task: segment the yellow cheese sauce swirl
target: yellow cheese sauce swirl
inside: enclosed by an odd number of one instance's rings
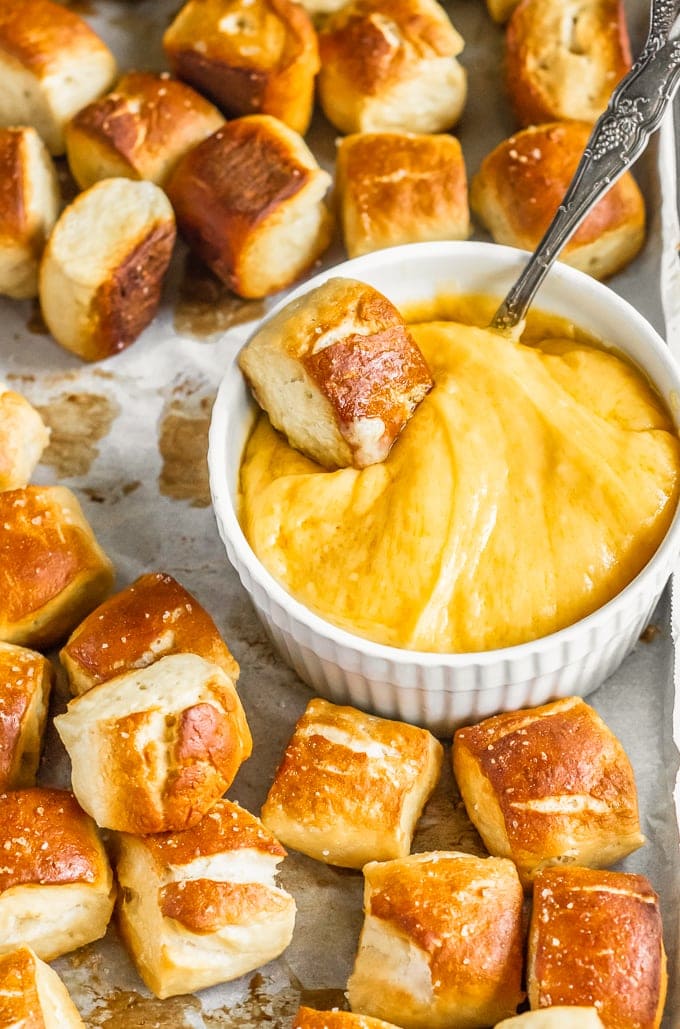
[[[415,650],[439,652],[478,652],[533,640],[576,622],[616,595],[644,566],[662,540],[677,504],[680,469],[680,442],[662,402],[639,372],[613,353],[574,339],[546,339],[528,346],[488,330],[450,322],[436,321],[411,326],[437,383],[399,437],[385,463],[358,470],[327,472],[292,449],[261,414],[248,442],[241,468],[240,520],[246,536],[259,559],[293,596],[330,622],[379,643]]]

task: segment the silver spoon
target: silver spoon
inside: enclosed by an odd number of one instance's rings
[[[641,53],[630,70],[615,89],[605,111],[596,122],[582,157],[562,202],[540,243],[494,316],[490,327],[506,333],[522,322],[539,288],[562,248],[598,200],[635,161],[644,150],[652,133],[659,127],[662,118],[680,83],[680,40],[671,40],[671,33],[680,12],[680,0],[652,0],[649,32]]]

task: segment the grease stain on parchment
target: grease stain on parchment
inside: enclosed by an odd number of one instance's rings
[[[35,300],[32,305],[26,327],[29,332],[34,335],[50,336],[50,331],[45,322],[42,313],[39,301]]]
[[[57,967],[68,986],[70,994],[88,1027],[104,1026],[112,1029],[203,1029],[200,999],[190,994],[159,1000],[143,989],[137,991],[128,980],[124,986],[111,987],[112,979],[119,975],[125,980],[136,979],[132,964],[121,966],[115,958],[113,966],[104,949],[95,944],[85,946],[61,959],[66,967],[61,969]],[[107,936],[109,945],[121,946],[110,926]]]
[[[179,334],[201,340],[209,340],[235,326],[260,317],[264,314],[264,300],[244,300],[232,292],[203,264],[190,253],[186,258],[174,308],[174,328]]]
[[[663,631],[660,626],[653,623],[651,623],[641,633],[639,638],[642,643],[653,643],[658,638],[663,635]]]
[[[111,1029],[208,1029],[216,1029],[220,1026],[232,1029],[255,1029],[265,1025],[280,1029],[288,1029],[300,1004],[320,1010],[335,1008],[348,1009],[344,991],[340,989],[323,989],[307,990],[295,979],[284,989],[276,987],[258,971],[250,978],[247,995],[233,1005],[221,1005],[207,1010],[198,997],[191,995],[182,995],[161,1000],[129,990],[115,990],[99,998],[96,1006],[87,1017],[87,1026]]]
[[[327,1011],[336,1008],[340,1010],[349,1010],[349,1006],[346,995],[346,991],[340,988],[330,989],[310,989],[308,990],[303,988],[299,995],[299,1004],[316,1010]]]
[[[214,394],[196,399],[173,398],[166,407],[160,422],[158,443],[163,465],[159,477],[159,489],[161,494],[175,500],[189,501],[192,507],[207,507],[211,503],[207,462],[208,434]]]
[[[42,457],[42,463],[54,468],[60,477],[68,478],[86,475],[99,452],[96,444],[108,434],[113,423],[120,411],[119,405],[109,397],[97,394],[68,392],[55,397],[48,405],[37,407],[51,431],[50,442]]]
[[[123,498],[133,493],[141,487],[142,483],[138,479],[133,481],[122,483],[118,483],[112,488],[109,486],[104,490],[85,485],[80,487],[80,492],[88,498],[90,502],[98,504],[111,503],[117,503]]]
[[[299,993],[292,985],[274,992],[267,978],[257,971],[250,979],[246,996],[236,1004],[213,1009],[203,1015],[206,1029],[215,1029],[226,1026],[232,1029],[255,1029],[262,1026],[271,1026],[277,1029],[288,1029],[299,1005]]]
[[[105,1026],[109,1029],[183,1029],[202,1025],[201,1001],[189,994],[162,1000],[152,997],[146,997],[132,991],[122,991],[116,990],[104,998],[102,1005],[96,1008],[88,1017],[88,1026]]]
[[[206,1029],[228,1026],[232,1029],[255,1029],[262,1026],[271,1026],[277,1029],[288,1029],[300,1004],[321,1010],[327,1010],[333,1007],[348,1009],[344,991],[337,989],[306,990],[295,976],[291,975],[290,985],[281,989],[276,986],[264,975],[257,970],[248,983],[248,994],[236,1004],[204,1011],[203,1017]]]

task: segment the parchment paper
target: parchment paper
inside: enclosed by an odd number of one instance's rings
[[[119,589],[149,569],[169,572],[192,591],[213,616],[241,665],[240,691],[254,736],[254,755],[241,769],[229,795],[257,814],[294,724],[312,694],[273,652],[224,553],[210,507],[205,457],[210,410],[225,361],[248,333],[247,320],[258,317],[266,305],[238,303],[207,274],[185,269],[185,251],[179,246],[167,283],[159,317],[127,352],[95,366],[86,365],[57,346],[44,331],[34,304],[0,300],[0,375],[40,407],[53,430],[52,442],[34,478],[41,483],[61,482],[75,490],[98,537],[117,566]],[[287,1027],[300,1001],[321,1008],[346,1005],[344,994],[361,924],[361,873],[330,868],[291,852],[282,865],[280,881],[296,897],[298,912],[294,941],[280,959],[237,981],[191,996],[159,1001],[148,995],[111,928],[105,939],[55,962],[89,1026],[247,1027],[265,1025]],[[679,846],[673,792],[678,772],[678,753],[673,741],[673,655],[669,595],[665,594],[644,637],[618,672],[589,699],[624,743],[636,771],[646,846],[621,866],[648,875],[661,897],[671,978],[664,1029],[680,1027],[680,978],[678,974]],[[446,5],[467,43],[462,59],[469,72],[469,101],[459,130],[470,176],[484,154],[512,130],[500,81],[502,32],[492,23],[481,0],[462,0]],[[669,268],[677,271],[676,240],[666,223],[675,209],[672,125],[660,151],[655,143],[637,170],[648,201],[650,221],[647,245],[632,267],[612,282],[663,333],[665,316],[661,300],[662,232],[661,181],[666,187],[664,277],[666,301],[675,288]],[[180,5],[179,0],[94,0],[73,6],[93,24],[114,49],[122,68],[164,69],[160,35]],[[458,848],[483,851],[464,813],[452,783],[447,752],[444,776],[418,827],[413,849]],[[50,730],[40,774],[41,782],[68,786],[70,769],[60,744]],[[335,133],[319,114],[307,138],[323,164],[332,168]],[[633,37],[639,39],[647,21],[647,3],[629,4]],[[62,680],[54,696],[53,713],[63,708],[67,698]],[[323,264],[344,259],[342,247],[336,242]],[[672,344],[680,349],[680,319],[672,319]]]

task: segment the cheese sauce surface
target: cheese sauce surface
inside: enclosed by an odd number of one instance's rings
[[[383,463],[360,470],[326,471],[291,448],[261,413],[246,447],[241,470],[240,518],[244,532],[259,559],[292,595],[326,620],[376,642],[414,650],[442,652],[481,651],[530,641],[569,625],[598,608],[635,577],[658,547],[672,519],[680,482],[680,442],[662,402],[640,373],[613,353],[590,344],[571,326],[570,338],[532,338],[530,346],[488,330],[447,321],[429,321],[410,326],[434,376],[435,387],[422,402]],[[538,323],[543,336],[549,322]]]

